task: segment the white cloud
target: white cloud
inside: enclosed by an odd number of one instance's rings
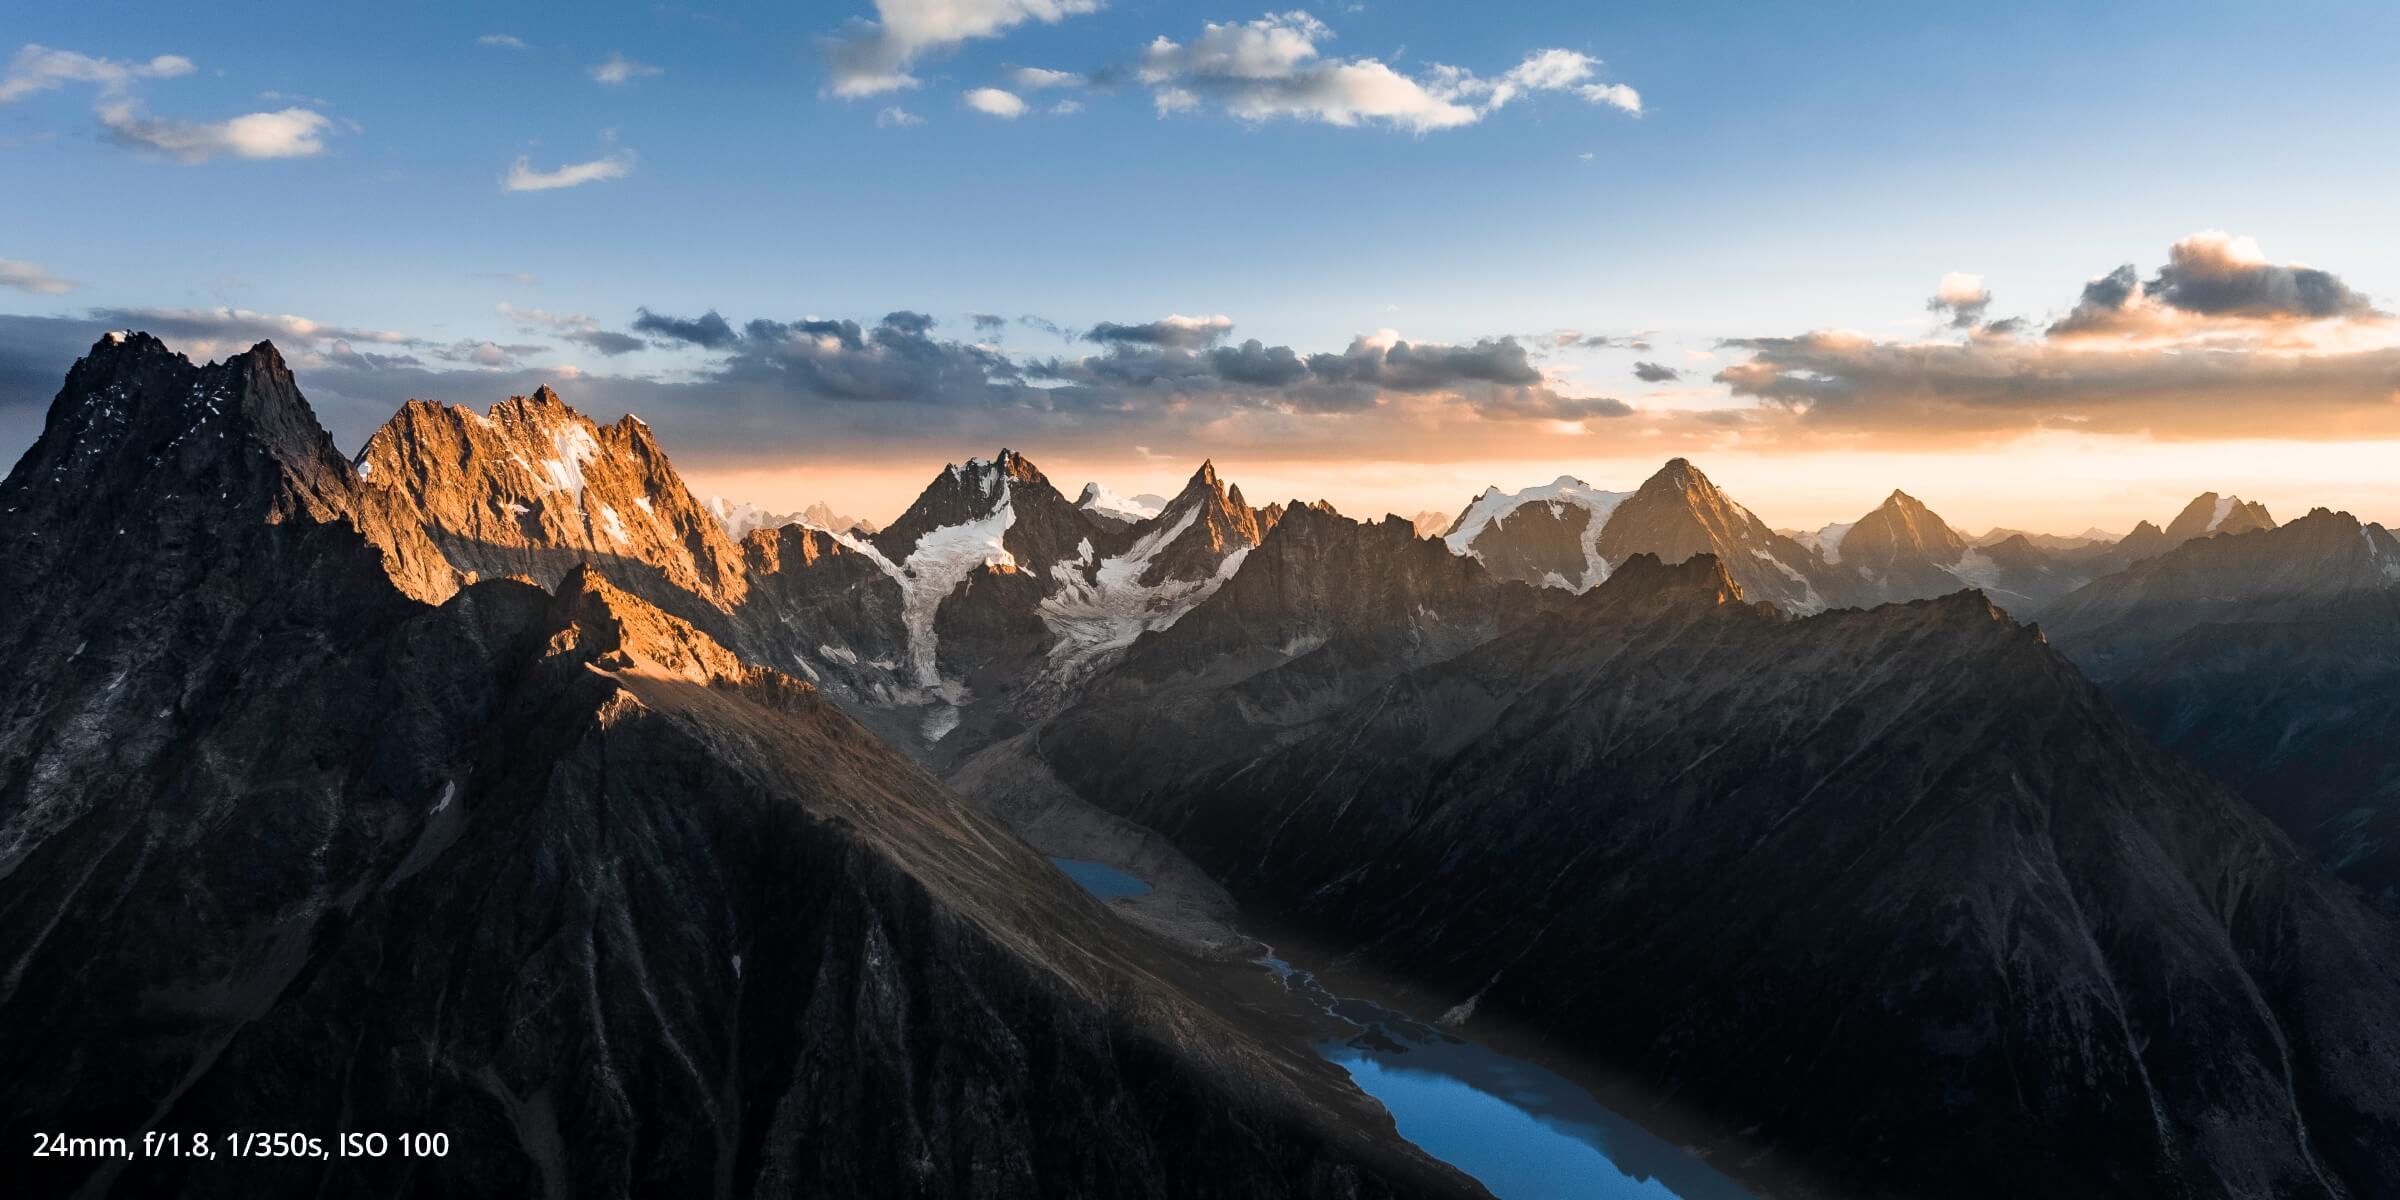
[[[1943,304],[1961,306],[1987,303],[1991,298],[1985,286],[1985,278],[1982,274],[1951,272],[1943,275],[1934,298]]]
[[[1598,65],[1597,60],[1578,52],[1561,49],[1546,49],[1529,56],[1502,78],[1505,85],[1532,90],[1558,90],[1581,82],[1592,74]]]
[[[590,161],[562,165],[554,169],[542,170],[532,168],[526,156],[518,156],[503,178],[501,186],[504,192],[527,192],[570,188],[593,182],[622,178],[632,171],[635,156],[629,149]]]
[[[71,291],[74,285],[68,281],[53,276],[36,263],[0,258],[0,286],[37,294],[55,295]]]
[[[1013,84],[1021,90],[1031,91],[1049,88],[1079,86],[1086,82],[1082,76],[1068,72],[1032,67],[1018,67],[1008,73]]]
[[[879,110],[875,118],[876,127],[912,127],[924,124],[924,118],[900,106],[894,105]]]
[[[245,159],[310,158],[325,151],[324,137],[336,124],[322,113],[298,107],[244,115],[220,122],[198,122],[146,115],[133,101],[116,101],[103,105],[98,113],[112,140],[123,145],[156,152],[186,163],[198,163],[223,154]]]
[[[1049,110],[1050,114],[1059,116],[1072,115],[1082,112],[1084,107],[1081,102],[1071,99],[1064,99],[1053,104]]]
[[[1101,0],[875,0],[877,20],[855,19],[820,40],[828,61],[830,94],[847,98],[877,95],[920,85],[909,69],[921,55],[972,40],[996,37],[1027,21],[1053,24],[1069,16],[1093,13],[1101,7]]]
[[[1643,110],[1641,97],[1638,91],[1630,86],[1621,84],[1589,84],[1576,89],[1577,94],[1583,98],[1594,103],[1612,106],[1628,113],[1639,115]]]
[[[1322,58],[1318,44],[1334,36],[1323,22],[1297,11],[1246,22],[1206,24],[1202,35],[1186,45],[1160,36],[1144,51],[1136,78],[1153,89],[1153,101],[1161,115],[1190,110],[1212,99],[1237,118],[1252,121],[1288,118],[1345,126],[1376,122],[1418,133],[1471,125],[1528,92],[1571,91],[1589,101],[1639,113],[1639,94],[1625,85],[1594,82],[1600,60],[1573,50],[1538,50],[1498,78],[1485,79],[1459,67],[1434,64],[1414,77],[1373,58]]]
[[[981,87],[962,93],[965,103],[976,110],[999,118],[1013,120],[1023,115],[1027,110],[1027,105],[1021,98],[1012,93],[997,88]]]
[[[526,42],[513,35],[501,34],[479,36],[476,40],[477,45],[521,50],[529,48]]]
[[[1486,111],[1496,110],[1522,95],[1535,92],[1568,91],[1591,103],[1609,106],[1637,115],[1642,111],[1640,94],[1630,86],[1594,81],[1602,64],[1600,59],[1575,51],[1553,48],[1534,52],[1495,81],[1486,82],[1468,77],[1459,85],[1467,94],[1484,93]]]
[[[596,81],[604,85],[616,86],[625,84],[636,78],[656,76],[663,73],[661,68],[628,59],[620,53],[612,52],[607,59],[589,68],[588,73]]]
[[[55,90],[70,82],[96,84],[106,96],[123,94],[136,80],[171,78],[190,74],[195,68],[189,59],[174,55],[157,56],[145,62],[110,60],[28,43],[11,60],[5,75],[0,75],[0,103],[10,103],[43,91]]]
[[[92,315],[124,327],[147,328],[165,337],[193,339],[198,346],[248,345],[262,339],[282,339],[288,344],[314,344],[327,340],[393,346],[415,346],[421,341],[403,332],[336,325],[292,314],[275,314],[228,307],[210,309],[170,308],[96,309]]]

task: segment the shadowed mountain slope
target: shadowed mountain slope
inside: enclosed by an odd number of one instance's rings
[[[1793,620],[1750,602],[1713,557],[1670,567],[1637,555],[1594,592],[1348,690],[1302,691],[1238,640],[1203,635],[1229,621],[1266,633],[1308,608],[1304,589],[1279,609],[1244,607],[1246,571],[1179,625],[1138,645],[1116,677],[1035,735],[1040,757],[1079,797],[1166,834],[1258,911],[1389,979],[1420,1007],[1527,1033],[1636,1083],[1625,1103],[1665,1102],[1745,1133],[1731,1148],[1801,1166],[1828,1195],[2365,1196],[2399,1188],[2400,935],[2245,806],[2146,742],[2065,659],[1976,594]],[[1228,714],[1170,741],[1158,713]],[[1239,717],[1302,708],[1306,719],[1263,725]],[[1281,529],[1252,558],[1272,562]]]
[[[434,608],[403,595],[368,535],[379,503],[328,443],[271,346],[200,368],[140,335],[105,342],[68,377],[43,439],[0,487],[0,584],[24,601],[0,617],[0,643],[28,672],[0,715],[0,1132],[280,1129],[444,1131],[450,1158],[376,1176],[337,1161],[45,1160],[21,1169],[18,1187],[132,1194],[1183,1196],[1456,1194],[1473,1187],[1373,1130],[1379,1116],[1324,1063],[1256,1041],[1187,996],[1182,962],[1125,929],[980,810],[950,795],[802,683],[742,661],[699,628],[578,565],[553,594],[508,579],[473,583]]]

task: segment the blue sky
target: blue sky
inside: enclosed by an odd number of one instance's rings
[[[627,332],[640,308],[680,317],[876,319],[902,309],[933,317],[932,337],[991,345],[1013,360],[1114,352],[1079,333],[1179,314],[1231,318],[1219,341],[1331,354],[1385,328],[1419,344],[1465,347],[1515,337],[1554,398],[1623,400],[1633,419],[1601,422],[1582,408],[1469,399],[1470,436],[1408,404],[1362,400],[1390,418],[1372,431],[1354,404],[1245,395],[1242,429],[1202,419],[1185,387],[1155,422],[1048,415],[1026,433],[1067,461],[1139,475],[1148,460],[1215,452],[1272,463],[1339,461],[1376,479],[1420,479],[1426,437],[1463,448],[1439,495],[1506,463],[1651,462],[1699,436],[1649,415],[1762,403],[1711,376],[1752,351],[1719,343],[1844,328],[1897,344],[1941,335],[1925,301],[1950,271],[1982,275],[1991,311],[2046,324],[2073,308],[2086,281],[2126,262],[2157,272],[2173,244],[2209,229],[2255,239],[2264,259],[2330,270],[2380,314],[2400,298],[2400,240],[2389,235],[2400,90],[2388,70],[2400,16],[2390,5],[1818,6],[1363,3],[1292,16],[1245,7],[1086,0],[845,0],[813,5],[598,5],[567,20],[547,5],[110,5],[15,10],[0,35],[22,83],[0,114],[0,259],[39,272],[0,292],[0,315],[82,322],[119,310],[272,314],[407,337],[421,368],[382,385],[323,369],[327,420],[350,442],[402,385],[481,406],[529,377],[583,378],[586,408],[642,402],[672,449],[688,426],[693,464],[799,499],[783,459],[830,481],[866,479],[880,463],[914,477],[1011,429],[1005,417],[928,423],[917,396],[872,414],[805,388],[732,401],[750,438],[708,440],[724,350],[671,339],[609,357],[499,305]],[[1454,128],[1243,112],[1261,85],[1194,66],[1160,79],[1155,38],[1195,56],[1212,24],[1300,33],[1317,65],[1371,63],[1447,99]],[[1761,461],[1758,488],[1839,511],[1849,491],[1794,486],[1811,454],[2000,455],[2027,427],[1900,437],[1889,422],[1830,444],[1762,429],[1702,447],[1733,463]],[[910,22],[932,31],[901,66],[915,84],[852,97],[827,42],[884,36]],[[1581,55],[1580,76],[1492,107],[1489,86],[1542,50]],[[48,390],[0,399],[0,438],[29,439]],[[579,185],[510,192],[502,182],[520,158],[530,174],[602,163]],[[26,45],[107,61],[45,86]],[[2197,469],[2188,428],[2156,453],[2164,490]],[[1544,347],[1535,339],[1555,331],[1641,337],[1648,349]],[[1028,110],[1004,120],[969,105],[975,88],[1009,90]],[[757,432],[777,424],[836,434],[766,450]],[[1639,113],[1576,92],[1596,84],[1638,91]],[[1017,67],[1069,72],[1085,82],[1028,89]],[[251,114],[294,114],[237,136],[207,126]],[[1665,389],[1635,375],[1637,361],[1684,374]],[[1132,401],[1113,392],[1077,402],[1119,414]],[[2036,417],[2052,438],[2088,412]],[[2256,421],[2199,422],[2253,440]],[[975,330],[972,312],[1013,318],[1000,330]]]

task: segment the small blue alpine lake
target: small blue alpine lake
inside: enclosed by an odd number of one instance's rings
[[[1052,856],[1049,860],[1085,890],[1103,902],[1118,898],[1143,895],[1151,891],[1151,884],[1116,868],[1094,861]]]
[[[1316,1044],[1318,1054],[1346,1070],[1357,1085],[1384,1105],[1401,1136],[1479,1181],[1500,1200],[1752,1200],[1747,1192],[1706,1163],[1609,1109],[1574,1081],[1523,1059],[1508,1056],[1371,1001],[1334,995],[1310,974],[1269,953],[1259,961],[1292,992],[1354,1032]]]
[[[1575,1082],[1528,1061],[1509,1057],[1379,1004],[1331,993],[1311,974],[1270,953],[1258,960],[1290,993],[1323,1014],[1330,1036],[1315,1045],[1318,1055],[1344,1069],[1359,1088],[1384,1104],[1401,1136],[1477,1180],[1499,1200],[1750,1200],[1749,1194],[1706,1163],[1610,1110]],[[1150,884],[1102,863],[1054,857],[1052,862],[1101,901],[1147,893]]]

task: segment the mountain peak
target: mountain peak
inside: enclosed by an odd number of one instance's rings
[[[1648,492],[1654,495],[1664,492],[1682,493],[1696,502],[1713,505],[1722,499],[1722,493],[1708,476],[1688,459],[1680,456],[1669,460],[1640,486],[1639,492]]]
[[[246,358],[255,370],[289,373],[288,364],[277,346],[271,340],[263,339],[250,347],[241,357]]]
[[[7,490],[40,488],[44,504],[87,509],[114,529],[124,527],[112,514],[130,517],[166,506],[192,513],[219,499],[252,512],[263,503],[277,520],[295,513],[326,521],[349,506],[350,471],[313,414],[278,350],[266,341],[221,361],[198,366],[148,333],[120,331],[105,335],[70,370],[47,415],[43,432],[7,478]]]
[[[2238,533],[2256,529],[2273,528],[2276,524],[2263,505],[2244,501],[2239,496],[2209,491],[2194,497],[2166,528],[2165,535],[2171,545],[2218,533]]]
[[[1187,487],[1198,486],[1214,489],[1219,486],[1219,479],[1211,459],[1204,459],[1187,483]]]

